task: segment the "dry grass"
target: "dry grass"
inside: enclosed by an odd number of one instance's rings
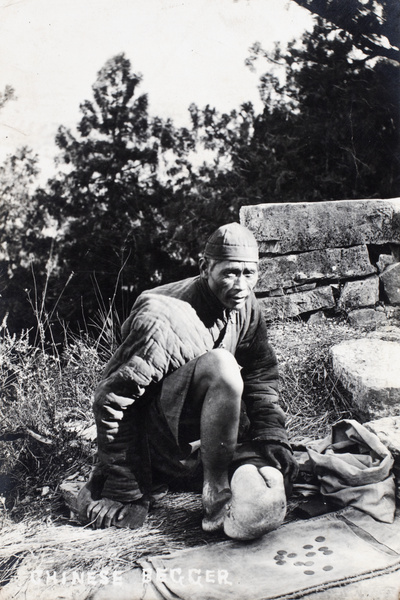
[[[323,437],[329,433],[332,424],[343,418],[352,418],[353,414],[347,397],[333,373],[330,362],[329,350],[332,346],[344,340],[367,335],[351,327],[344,321],[330,319],[319,323],[311,324],[301,321],[278,322],[270,327],[270,340],[277,354],[281,377],[281,403],[287,415],[287,427],[292,443],[297,443],[301,440],[308,437],[315,439]]]
[[[0,408],[0,496],[4,497],[9,519],[18,520],[29,514],[49,512],[49,500],[57,501],[56,489],[63,477],[90,461],[92,450],[89,443],[79,435],[79,431],[92,424],[91,395],[104,362],[94,347],[84,340],[70,342],[61,358],[56,352],[45,352],[42,348],[30,345],[27,333],[12,337],[3,326],[0,348],[0,385],[2,401]]]
[[[16,524],[9,522],[4,524],[1,537],[2,545],[1,553],[4,564],[14,557],[28,557],[31,570],[47,564],[49,569],[59,572],[94,568],[98,571],[107,567],[122,570],[130,567],[141,557],[163,553],[209,542],[223,537],[203,533],[201,529],[201,500],[200,495],[189,493],[171,493],[153,511],[142,528],[138,530],[116,529],[98,530],[82,527],[72,519],[62,519],[44,522],[38,519],[25,519]]]

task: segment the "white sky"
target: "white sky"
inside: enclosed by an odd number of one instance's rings
[[[209,104],[224,112],[239,107],[241,102],[250,100],[260,108],[257,87],[259,78],[243,65],[250,46],[258,40],[266,48],[271,48],[275,40],[285,42],[300,35],[311,22],[311,15],[291,0],[117,0],[0,0],[0,92],[8,84],[14,86],[18,100],[7,105],[0,113],[0,161],[19,146],[27,145],[40,154],[43,176],[53,173],[53,158],[56,153],[54,137],[59,124],[73,127],[80,121],[79,103],[91,97],[91,87],[99,70],[110,57],[123,51],[131,61],[133,71],[144,75],[139,93],[149,93],[149,114],[172,118],[178,126],[188,123],[188,107],[192,101],[202,107]]]

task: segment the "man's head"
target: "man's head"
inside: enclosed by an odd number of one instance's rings
[[[251,291],[255,286],[258,278],[258,246],[253,234],[246,228],[235,222],[218,228],[210,237],[205,246],[204,256],[200,260],[200,272],[202,277],[206,279],[211,290],[226,308],[235,309],[241,309]]]

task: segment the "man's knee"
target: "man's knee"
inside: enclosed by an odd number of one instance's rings
[[[227,350],[220,348],[210,351],[199,358],[195,373],[195,377],[202,382],[202,385],[208,387],[220,387],[225,389],[233,395],[241,397],[243,390],[243,379],[242,379],[239,366],[234,356]]]

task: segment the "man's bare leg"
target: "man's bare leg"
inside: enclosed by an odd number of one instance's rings
[[[204,473],[203,494],[204,517],[201,525],[205,531],[214,531],[223,527],[223,522],[226,512],[226,506],[231,496],[228,475],[228,470],[236,448],[240,413],[241,398],[243,390],[243,383],[238,365],[232,354],[222,349],[215,349],[199,358],[195,370],[191,390],[191,397],[194,402],[202,402],[200,429],[201,445],[201,455]]]

